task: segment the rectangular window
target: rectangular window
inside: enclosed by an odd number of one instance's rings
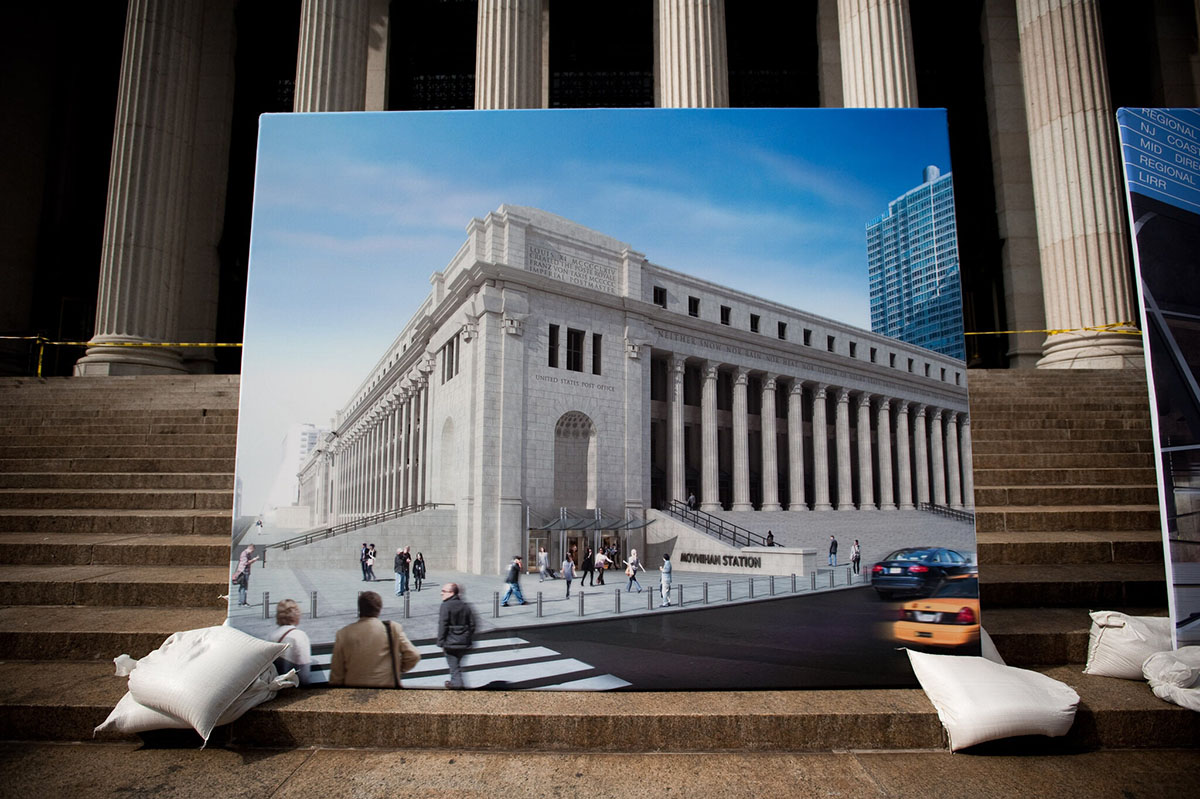
[[[877,348],[871,346],[870,350],[869,357],[871,363],[876,363],[877,359]]]
[[[549,353],[548,366],[556,369],[559,365],[559,358],[558,354],[559,344],[559,326],[554,324],[549,324],[549,340],[548,347]]]
[[[803,329],[803,346],[811,346],[812,331],[808,329]]]
[[[601,351],[602,335],[598,333],[593,334],[592,347],[592,373],[595,375],[601,375]]]
[[[955,384],[957,385],[961,385],[961,373],[959,372],[955,372]]]
[[[927,363],[924,366],[924,376],[929,378],[930,374],[930,365],[931,364]]]
[[[852,358],[856,357],[857,348],[857,344],[854,342],[849,342],[849,354]]]
[[[911,373],[913,372],[914,363],[914,359],[908,358],[907,360],[908,372]]]
[[[653,303],[665,309],[667,306],[667,292],[665,288],[666,287],[656,286],[653,289]]]
[[[728,306],[720,306],[720,320],[722,325],[730,326],[731,312],[731,308]]]
[[[827,335],[827,351],[831,352],[835,352],[835,337],[831,335]]]
[[[889,366],[894,369],[896,365],[896,355],[892,352],[889,356]]]
[[[786,340],[787,336],[787,324],[784,322],[778,322],[778,338],[781,340]]]
[[[946,378],[946,369],[941,367],[940,372],[940,378],[942,382],[945,382]]]
[[[570,371],[583,372],[583,360],[584,332],[582,331],[568,328],[567,332],[566,353],[566,369]]]
[[[750,331],[755,333],[759,333],[760,321],[760,316],[756,314],[750,314]]]
[[[699,313],[700,301],[698,297],[689,297],[688,302],[689,315],[693,317],[699,317]]]

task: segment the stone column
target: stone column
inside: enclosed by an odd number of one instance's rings
[[[293,110],[297,112],[342,111],[360,111],[365,109],[369,19],[369,0],[302,0]]]
[[[760,425],[762,449],[762,511],[782,511],[778,495],[778,468],[776,414],[776,375],[766,374],[763,379]]]
[[[917,408],[914,426],[913,440],[915,447],[915,458],[917,499],[917,504],[930,502],[929,471],[928,441],[926,419],[926,407],[922,405]]]
[[[859,484],[860,488],[859,497],[859,510],[874,509],[872,457],[870,422],[871,394],[863,393],[859,399],[856,424],[857,436]]]
[[[475,109],[490,109],[543,108],[542,85],[542,0],[479,0],[476,51]]]
[[[899,108],[917,106],[917,86],[908,0],[838,0],[838,14],[844,107],[876,107]]]
[[[733,473],[733,497],[732,510],[737,511],[754,510],[749,498],[748,430],[747,417],[747,404],[748,370],[742,367],[736,367],[733,386],[732,437]]]
[[[828,385],[819,383],[813,389],[812,439],[814,470],[814,511],[825,511],[833,509],[830,498],[828,443],[827,404],[826,396]]]
[[[1118,166],[1115,119],[1109,102],[1109,90],[1096,0],[1017,0],[1017,11],[1047,328],[1067,331],[1047,336],[1039,368],[1143,368],[1140,337],[1111,331],[1084,331],[1080,328],[1132,323],[1137,313],[1130,276],[1121,173]]]
[[[188,190],[199,81],[203,8],[199,0],[129,0],[110,169],[94,335],[85,354],[74,366],[75,375],[110,375],[185,372],[179,351],[155,347],[123,346],[119,343],[178,341],[180,295],[184,254]]]
[[[909,402],[901,401],[898,407],[896,422],[896,455],[898,471],[899,510],[905,510],[913,509],[913,492],[909,436],[908,414]]]
[[[896,510],[893,490],[890,411],[890,401],[886,396],[880,399],[877,420],[877,431],[880,493],[879,504],[881,510]]]
[[[849,421],[849,389],[841,388],[838,393],[835,423],[838,494],[838,511],[853,510],[852,472]]]
[[[804,432],[803,421],[803,382],[797,379],[792,381],[788,399],[788,413],[787,417],[789,457],[788,465],[789,477],[789,498],[788,511],[807,510],[805,494],[803,436]]]
[[[948,484],[948,503],[951,508],[962,510],[961,484],[959,468],[959,452],[957,412],[948,412],[946,431],[946,445]]]
[[[414,382],[410,389],[407,413],[408,417],[407,440],[408,447],[406,476],[407,490],[410,507],[419,504],[419,495],[417,491],[416,465],[418,451],[416,445],[416,441],[418,437],[417,406],[420,391]]]
[[[973,491],[974,491],[973,476],[973,461],[971,435],[970,420],[969,415],[963,414],[960,443],[961,449],[961,458],[963,478],[963,492],[964,510],[973,511],[975,507]]]
[[[717,425],[716,412],[716,391],[719,366],[713,362],[706,362],[702,367],[704,371],[704,380],[702,394],[702,486],[701,509],[710,512],[721,510],[719,494]]]
[[[428,414],[429,392],[429,381],[427,375],[422,375],[419,381],[418,409],[417,418],[420,433],[414,437],[417,449],[416,490],[418,504],[424,504],[428,501],[426,481],[427,458]]]
[[[397,481],[401,507],[408,507],[411,503],[407,477],[408,446],[409,398],[407,390],[402,389],[398,397],[399,401],[400,426],[398,434],[398,441],[397,445],[398,451]]]
[[[728,72],[725,27],[724,0],[658,0],[658,84],[659,106],[666,108],[711,107],[728,107]]]
[[[671,356],[669,371],[669,437],[669,460],[668,465],[669,499],[685,502],[687,498],[686,481],[684,410],[684,390],[685,358],[680,356]]]
[[[931,470],[932,474],[933,502],[936,506],[946,506],[946,478],[943,433],[942,409],[936,409],[933,414],[930,425],[930,446],[932,458]]]

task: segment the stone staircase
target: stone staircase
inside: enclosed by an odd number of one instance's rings
[[[212,377],[0,380],[0,605],[0,726],[5,740],[86,741],[125,690],[125,681],[112,676],[111,657],[124,651],[140,658],[173,631],[220,623],[228,590],[229,532],[238,378]],[[1035,666],[1074,686],[1083,700],[1073,733],[1051,749],[1189,747],[1200,737],[1200,716],[1155,699],[1143,684],[1081,675],[1090,607],[1163,610],[1165,601],[1145,390],[1136,374],[1100,373],[971,372],[972,406],[984,619],[1010,663]],[[243,746],[401,747],[636,752],[658,749],[718,752],[944,748],[942,726],[921,690],[742,692],[622,695],[619,701],[558,702],[507,692],[370,691],[343,689],[287,692],[222,731],[223,741]]]

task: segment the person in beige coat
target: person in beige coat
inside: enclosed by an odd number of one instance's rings
[[[400,625],[390,621],[383,621],[378,618],[382,608],[382,600],[379,594],[368,591],[359,593],[358,600],[359,620],[337,631],[333,651],[329,684],[336,686],[386,688],[400,687],[400,674],[410,670],[420,661],[420,655],[405,635]]]

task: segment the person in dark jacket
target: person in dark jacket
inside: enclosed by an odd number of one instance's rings
[[[507,606],[510,597],[515,596],[519,604],[524,605],[526,602],[523,597],[519,584],[520,574],[523,568],[521,556],[517,555],[513,559],[508,571],[505,581],[507,585],[507,589],[501,603],[502,606]]]
[[[418,552],[416,557],[412,563],[412,567],[413,585],[416,591],[420,592],[422,584],[426,577],[426,565],[422,553]]]
[[[584,580],[590,579],[590,585],[595,585],[595,555],[592,547],[587,547],[581,566],[580,585],[583,586]]]
[[[394,571],[396,582],[395,592],[397,596],[402,596],[408,591],[409,573],[411,561],[412,560],[409,547],[398,549],[394,561]]]
[[[442,602],[439,611],[439,622],[437,644],[443,650],[450,673],[449,678],[444,684],[447,689],[461,689],[466,688],[461,673],[461,660],[472,645],[476,626],[475,616],[471,607],[461,599],[459,586],[455,583],[447,583],[441,587]]]

